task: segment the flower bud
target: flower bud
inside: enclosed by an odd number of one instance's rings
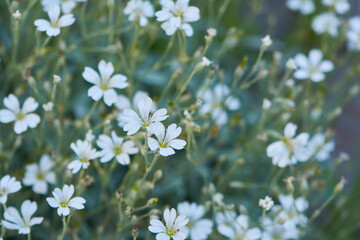
[[[335,186],[334,190],[334,194],[337,194],[341,192],[343,188],[347,181],[346,180],[344,177],[342,177],[339,183]]]

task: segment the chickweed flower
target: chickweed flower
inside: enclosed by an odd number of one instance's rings
[[[297,66],[294,60],[295,59],[290,58],[286,63],[286,68],[294,70],[298,69],[297,68]]]
[[[295,137],[295,134],[298,126],[292,123],[288,123],[285,127],[284,131],[284,135],[282,139],[273,143],[268,146],[266,151],[268,157],[272,158],[272,163],[277,166],[282,168],[296,163],[299,161],[303,162],[308,160],[311,155],[311,151],[307,149],[307,144],[309,137],[309,133],[302,133]]]
[[[159,153],[163,156],[167,156],[175,154],[175,153],[174,149],[179,150],[183,149],[186,144],[186,141],[178,139],[176,139],[181,133],[182,129],[174,124],[169,125],[165,134],[165,128],[163,124],[159,122],[160,123],[153,124],[151,127],[151,132],[154,133],[157,138],[157,140],[151,137],[148,138],[148,144],[149,148],[153,151],[159,149]]]
[[[166,224],[164,225],[161,221],[156,219],[152,219],[150,222],[150,226],[148,228],[150,232],[155,233],[156,233],[156,239],[159,240],[170,240],[171,238],[174,240],[183,240],[187,237],[186,233],[185,233],[181,230],[180,229],[189,223],[189,219],[184,215],[178,215],[178,217],[176,211],[173,207],[170,212],[169,208],[165,210],[163,216]]]
[[[321,133],[316,133],[310,140],[308,146],[310,150],[314,155],[315,159],[321,162],[329,159],[330,157],[331,152],[334,151],[335,147],[335,143],[333,140],[329,141],[326,141],[326,139],[325,134]]]
[[[119,117],[121,121],[125,122],[124,127],[123,125],[123,130],[127,132],[127,135],[132,135],[136,133],[141,128],[149,130],[152,125],[156,123],[160,122],[168,118],[167,111],[164,107],[152,113],[151,112],[153,106],[153,102],[150,97],[145,97],[147,98],[142,98],[137,105],[138,113],[131,109],[126,109],[121,113],[120,117]]]
[[[127,165],[130,163],[130,159],[129,154],[135,154],[138,152],[138,148],[135,147],[135,143],[134,142],[130,140],[128,141],[124,141],[124,138],[118,137],[114,131],[111,132],[111,137],[108,136],[103,134],[99,136],[99,140],[97,141],[97,145],[102,149],[100,153],[100,162],[104,163],[109,161],[113,159],[115,157],[118,162],[123,165]]]
[[[137,0],[129,0],[124,10],[124,14],[129,16],[128,20],[132,22],[134,21],[138,21],[140,26],[146,26],[148,22],[148,18],[150,18],[154,16],[154,10],[153,6],[149,1]]]
[[[286,5],[288,8],[294,11],[300,11],[301,14],[306,15],[313,13],[315,10],[315,5],[313,1],[314,0],[287,0]]]
[[[61,7],[61,11],[65,14],[69,14],[75,7],[77,2],[84,2],[87,0],[42,0],[41,3],[45,11],[54,5],[60,5]]]
[[[45,32],[49,36],[56,36],[60,34],[60,28],[65,27],[72,25],[75,21],[75,19],[72,14],[67,14],[60,17],[60,9],[59,5],[52,5],[45,11],[47,11],[50,21],[43,19],[39,19],[35,20],[34,24],[37,28],[38,31]]]
[[[339,14],[343,14],[350,10],[350,5],[348,1],[349,0],[322,0],[323,5],[330,7],[334,7],[335,11]]]
[[[348,47],[351,51],[352,50],[360,51],[360,17],[358,16],[354,16],[349,19],[349,28],[346,34],[346,35],[348,42]]]
[[[314,31],[318,34],[328,33],[329,35],[333,37],[337,37],[338,35],[338,28],[341,23],[340,21],[335,14],[331,12],[327,12],[319,15],[314,18],[312,22],[312,27]]]
[[[58,215],[68,216],[70,213],[70,207],[76,209],[81,210],[79,209],[84,209],[84,205],[86,202],[85,198],[80,197],[76,197],[72,198],[72,197],[74,193],[74,187],[73,185],[67,186],[69,185],[64,185],[62,189],[56,187],[52,193],[54,197],[50,197],[46,198],[47,201],[50,206],[54,208],[58,208],[57,211]]]
[[[11,94],[3,100],[4,104],[7,109],[0,109],[0,122],[5,123],[15,122],[14,127],[15,134],[19,134],[25,132],[29,128],[34,128],[40,123],[40,118],[37,114],[33,113],[38,107],[38,103],[31,97],[27,98],[21,109],[18,98],[15,95]]]
[[[8,194],[14,193],[19,191],[21,188],[21,183],[18,181],[17,181],[15,177],[10,177],[9,175],[5,175],[7,176],[2,177],[0,181],[0,202],[1,204],[5,204],[7,202]]]
[[[17,11],[14,13],[13,12],[13,17],[17,20],[19,20],[21,18],[21,14],[19,10],[15,10]]]
[[[206,240],[208,236],[212,231],[213,223],[211,220],[207,219],[202,219],[203,215],[205,214],[205,210],[204,206],[200,205],[198,205],[194,203],[183,202],[178,204],[177,209],[178,213],[182,215],[184,215],[189,218],[189,223],[181,229],[187,236],[190,236],[190,239],[195,240]]]
[[[273,198],[271,198],[268,196],[267,195],[264,199],[260,199],[259,202],[259,206],[266,210],[267,211],[268,211],[273,207],[274,203],[272,199]]]
[[[232,240],[242,239],[245,240],[253,240],[260,239],[261,237],[261,232],[259,228],[249,228],[248,217],[244,215],[240,215],[235,219],[232,220],[232,227],[228,227],[224,228],[219,226],[218,230],[220,234],[227,237]]]
[[[86,67],[82,75],[85,80],[90,83],[95,84],[88,91],[88,96],[90,96],[93,100],[97,101],[103,97],[104,101],[107,106],[111,106],[113,104],[117,101],[117,96],[116,92],[113,88],[123,89],[128,86],[127,79],[124,75],[120,74],[115,74],[114,76],[110,76],[114,73],[114,68],[111,62],[106,63],[104,60],[101,60],[98,65],[99,73],[100,71],[100,76],[95,70],[90,67]]]
[[[262,47],[265,47],[266,48],[272,45],[272,41],[269,35],[267,35],[261,40],[262,42]]]
[[[194,22],[200,19],[200,12],[198,8],[193,6],[189,6],[189,0],[177,0],[175,4],[172,0],[161,0],[160,3],[163,9],[155,13],[156,18],[157,16],[157,21],[162,22],[161,26],[165,31],[167,35],[172,35],[179,29],[184,31],[185,35],[189,37],[193,35],[193,29],[189,23],[190,22]]]
[[[54,107],[54,103],[53,102],[49,102],[47,103],[42,105],[42,106],[44,110],[44,111],[48,112],[52,111],[53,107]]]
[[[35,202],[31,202],[30,200],[26,200],[22,203],[21,208],[21,216],[18,211],[18,210],[13,207],[9,207],[5,210],[4,215],[4,220],[1,221],[2,225],[7,229],[16,230],[18,230],[19,234],[30,234],[30,227],[34,225],[39,224],[43,221],[43,217],[39,217],[31,218],[34,213],[36,212],[37,208],[37,203]]]
[[[76,153],[77,157],[77,158],[70,163],[69,162],[68,168],[71,169],[73,174],[75,174],[80,171],[81,168],[86,169],[88,168],[90,164],[90,160],[92,160],[99,157],[99,153],[98,153],[95,148],[94,150],[91,145],[92,144],[87,141],[77,140],[76,143],[71,143],[70,148]]]
[[[296,64],[299,68],[295,71],[294,76],[297,79],[302,80],[306,79],[310,79],[314,82],[320,82],[324,80],[325,79],[325,75],[324,73],[332,71],[334,69],[334,65],[331,61],[327,60],[322,60],[323,56],[322,52],[318,49],[312,49],[309,53],[308,59],[304,54],[297,54],[294,59]]]
[[[53,184],[55,184],[55,180],[56,180],[55,174],[52,170],[53,166],[53,163],[49,155],[43,155],[40,160],[40,163],[38,164],[35,163],[27,165],[25,175],[23,179],[23,182],[25,186],[32,186],[32,188],[35,193],[42,194],[46,194],[48,191],[48,183]]]

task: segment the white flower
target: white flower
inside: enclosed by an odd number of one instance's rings
[[[328,13],[323,13],[315,17],[312,22],[312,27],[314,31],[318,34],[328,33],[329,34],[333,37],[337,37],[338,35],[338,28],[341,23],[340,21],[335,14],[331,12],[326,12]]]
[[[105,135],[100,135],[97,144],[101,149],[100,156],[101,157],[100,162],[104,163],[109,161],[113,159],[115,157],[118,162],[123,165],[127,165],[130,163],[130,159],[129,154],[135,154],[138,152],[138,148],[135,147],[135,143],[131,140],[127,141],[124,142],[124,139],[116,135],[115,131],[111,131],[111,139],[109,136]]]
[[[297,66],[295,62],[291,57],[286,63],[286,67],[289,69],[296,70],[297,68]]]
[[[284,219],[280,219],[276,218],[275,220],[268,218],[270,217],[265,217],[263,224],[264,229],[263,234],[261,239],[264,240],[272,240],[276,239],[283,240],[288,240],[299,239],[299,231],[295,225],[291,223],[287,223],[287,222],[283,223]],[[276,210],[280,210],[280,206],[276,206]]]
[[[13,12],[13,17],[17,20],[19,20],[21,18],[21,14],[19,10],[15,10],[17,11],[14,13]]]
[[[185,140],[176,139],[181,133],[182,130],[181,127],[177,127],[174,123],[168,126],[168,127],[165,134],[165,128],[163,124],[159,122],[160,123],[153,124],[151,127],[151,132],[154,133],[157,138],[157,140],[151,137],[148,138],[148,144],[149,148],[153,151],[159,149],[159,153],[163,156],[167,156],[175,154],[175,153],[174,149],[179,150],[183,149],[186,144]]]
[[[204,67],[211,66],[209,65],[213,62],[208,59],[209,58],[203,57],[201,62],[200,63],[201,66]]]
[[[137,0],[130,0],[124,9],[124,13],[125,15],[129,15],[128,20],[131,21],[139,21],[140,26],[146,26],[148,22],[148,18],[153,17],[154,15],[154,9],[152,5],[149,1]]]
[[[173,207],[170,212],[169,208],[165,210],[163,216],[164,216],[165,226],[160,220],[154,219],[153,218],[150,222],[150,226],[148,228],[150,232],[158,234],[156,236],[156,240],[170,240],[171,237],[174,240],[184,240],[186,237],[186,233],[182,232],[180,229],[184,226],[189,222],[189,219],[184,215],[178,215],[178,217],[176,211]]]
[[[180,229],[187,235],[190,235],[190,239],[195,240],[206,240],[208,235],[211,234],[213,225],[212,221],[208,219],[202,219],[203,216],[205,212],[205,210],[204,206],[194,203],[182,202],[184,203],[179,203],[177,207],[177,210],[179,214],[184,215],[189,218],[189,224]]]
[[[317,49],[313,49],[309,52],[309,56],[308,58],[303,54],[297,54],[294,59],[295,59],[296,64],[299,68],[295,71],[294,76],[297,79],[301,80],[306,79],[310,79],[314,82],[319,82],[324,80],[325,79],[325,75],[324,73],[332,71],[334,68],[334,66],[332,62],[328,60],[321,60],[323,59],[323,55],[321,51]]]
[[[110,62],[107,63],[103,60],[101,60],[98,65],[99,73],[100,71],[100,76],[95,70],[90,67],[86,67],[82,75],[84,79],[90,83],[95,85],[88,90],[88,96],[90,96],[93,100],[97,101],[103,97],[106,105],[110,106],[116,102],[118,97],[114,88],[123,89],[127,87],[128,85],[126,76],[119,74],[115,74],[114,76],[110,76],[113,74],[114,70],[113,64]]]
[[[285,126],[284,133],[284,137],[279,141],[274,142],[268,146],[266,151],[268,157],[272,158],[272,164],[282,168],[296,163],[299,161],[303,162],[308,160],[311,155],[311,151],[307,149],[307,144],[309,137],[309,133],[302,133],[295,137],[296,129],[297,131],[297,127],[294,123],[289,123]]]
[[[236,218],[236,221],[232,220],[232,227],[228,227],[224,228],[225,227],[219,226],[218,229],[219,233],[231,239],[232,240],[242,239],[243,240],[253,240],[260,239],[261,237],[261,232],[259,228],[251,228],[249,229],[248,217],[244,215],[241,215]]]
[[[0,109],[0,122],[5,123],[9,123],[15,121],[14,128],[15,133],[18,134],[25,132],[28,128],[34,128],[38,125],[40,121],[40,117],[36,114],[32,113],[34,111],[38,108],[38,103],[31,97],[27,98],[21,109],[18,99],[15,95],[11,94],[3,100],[4,104],[7,109]]]
[[[271,209],[273,207],[274,203],[272,199],[273,198],[271,198],[268,196],[267,195],[264,199],[260,199],[259,202],[259,206],[266,210],[267,211]]]
[[[272,41],[269,35],[267,35],[261,40],[262,42],[262,46],[264,47],[268,47],[272,45]]]
[[[57,75],[54,74],[53,77],[55,85],[56,84],[60,82],[61,81],[61,77]]]
[[[36,212],[37,208],[37,203],[35,202],[31,202],[30,200],[26,200],[22,203],[21,208],[21,216],[18,211],[18,210],[13,207],[9,207],[5,210],[4,215],[5,220],[0,221],[4,227],[8,229],[14,230],[18,230],[19,234],[29,234],[30,232],[30,227],[34,225],[39,224],[43,221],[43,217],[39,217],[31,218],[34,213]]]
[[[272,102],[268,99],[264,98],[266,99],[263,99],[263,101],[262,108],[266,110],[270,109],[270,108],[272,104]]]
[[[88,130],[85,136],[85,140],[89,142],[90,143],[95,139],[95,135],[94,135],[92,130],[90,130],[92,129]]]
[[[314,0],[289,0],[286,2],[286,6],[290,9],[294,11],[300,10],[301,14],[306,15],[313,13],[315,10],[315,5],[313,1]]]
[[[342,14],[346,13],[350,9],[350,5],[348,1],[349,0],[322,0],[322,2],[325,6],[334,7],[337,13]]]
[[[217,30],[214,28],[211,28],[207,29],[208,36],[207,34],[205,37],[206,40],[210,40],[217,35]]]
[[[50,197],[46,198],[47,201],[50,206],[54,208],[58,208],[57,212],[60,217],[61,215],[66,216],[70,214],[70,210],[69,207],[71,207],[75,209],[84,209],[84,205],[86,202],[85,198],[80,197],[76,197],[72,198],[72,197],[74,193],[74,187],[73,185],[67,186],[69,185],[64,185],[62,189],[62,190],[59,188],[55,188],[53,192],[52,193],[54,197]]]
[[[60,28],[65,27],[72,25],[75,21],[75,19],[72,14],[67,14],[60,17],[60,9],[59,5],[51,5],[47,10],[47,11],[50,21],[43,19],[39,19],[35,20],[34,24],[37,28],[37,30],[43,32],[45,31],[48,36],[56,36],[60,34]]]
[[[126,109],[121,113],[120,117],[119,117],[121,121],[125,122],[124,127],[123,125],[123,130],[127,132],[127,135],[132,135],[136,133],[140,128],[144,128],[148,130],[154,124],[162,121],[168,118],[167,111],[164,107],[156,111],[152,115],[151,111],[153,106],[153,101],[148,97],[140,99],[137,105],[138,113],[131,109]]]
[[[90,164],[90,160],[92,160],[99,157],[99,153],[98,153],[95,148],[94,150],[91,145],[92,144],[87,141],[76,140],[76,144],[71,142],[70,148],[76,153],[77,157],[77,158],[70,163],[69,162],[68,168],[73,170],[72,171],[73,175],[74,174],[80,171],[81,168],[86,169],[88,168]]]
[[[160,25],[165,31],[167,35],[173,35],[177,29],[182,29],[185,33],[185,35],[189,37],[193,35],[193,29],[189,23],[190,22],[194,22],[199,20],[200,16],[199,9],[193,6],[189,6],[189,0],[177,0],[175,4],[172,0],[161,0],[160,3],[163,9],[155,13],[156,18],[157,16],[157,21],[165,22]]]
[[[225,213],[220,212],[216,213],[215,219],[217,224],[217,228],[218,232],[229,232],[233,231],[232,227],[236,219],[236,213],[233,211],[229,211],[231,212],[223,212]],[[222,202],[222,197],[221,200]]]
[[[0,181],[0,202],[1,204],[5,204],[7,202],[8,194],[14,193],[19,191],[21,188],[21,184],[18,180],[17,182],[15,177],[10,177],[9,175],[5,175],[7,176],[2,177]]]
[[[326,142],[325,134],[321,133],[316,133],[310,140],[308,146],[310,150],[313,154],[316,154],[314,156],[317,160],[321,162],[329,159],[331,152],[334,151],[335,147],[335,143],[333,140]]]
[[[55,173],[51,170],[53,166],[53,163],[49,155],[43,155],[40,160],[40,163],[38,164],[35,163],[27,165],[25,175],[23,179],[23,182],[25,186],[32,186],[32,188],[35,193],[42,194],[46,194],[48,190],[48,183],[53,184],[55,184]]]
[[[229,96],[230,92],[229,88],[225,85],[221,84],[217,84],[214,88],[214,90],[210,89],[206,90],[203,97],[204,102],[198,111],[203,114],[206,113],[211,113],[212,118],[217,124],[221,126],[225,125],[228,121],[228,115],[226,111],[228,109],[234,111],[240,109],[241,105],[240,101],[236,98]]]
[[[53,102],[49,102],[47,103],[42,105],[43,109],[47,112],[53,111],[52,110],[54,106],[54,103]]]
[[[286,224],[297,226],[297,225],[304,226],[305,226],[308,220],[306,216],[304,214],[307,209],[308,209],[309,205],[309,203],[302,197],[296,198],[295,201],[291,195],[279,195],[279,200],[281,204],[282,211],[279,214],[277,218],[282,220],[286,222]]]
[[[77,2],[84,2],[87,0],[42,0],[41,3],[41,4],[46,12],[51,6],[56,5],[61,5],[61,10],[64,14],[68,14],[71,13],[71,12],[76,5]]]
[[[352,50],[360,51],[360,17],[358,16],[354,16],[349,19],[349,29],[348,29],[346,34],[348,42],[348,48]]]

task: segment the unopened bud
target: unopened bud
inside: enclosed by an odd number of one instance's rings
[[[295,179],[293,176],[291,176],[285,179],[282,180],[286,183],[286,187],[289,194],[292,195],[294,191],[294,187],[292,183]]]
[[[146,205],[149,207],[152,207],[156,205],[158,201],[158,198],[152,198],[148,200]]]
[[[335,186],[334,190],[334,194],[337,194],[341,192],[343,188],[347,181],[346,180],[344,177],[342,177],[339,183]]]

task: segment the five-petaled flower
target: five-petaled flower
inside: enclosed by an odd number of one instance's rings
[[[17,181],[15,177],[10,177],[9,175],[5,175],[7,176],[2,177],[0,181],[0,202],[1,204],[5,204],[7,202],[8,194],[17,192],[18,191],[21,189],[21,183],[18,181]]]
[[[48,36],[56,36],[60,34],[60,28],[65,27],[72,25],[75,21],[75,19],[72,14],[67,14],[60,17],[60,9],[59,5],[50,5],[46,10],[48,14],[50,21],[43,19],[39,19],[35,20],[34,24],[37,28],[38,31],[42,31],[43,32],[45,31]]]
[[[185,215],[178,215],[178,217],[176,211],[173,207],[171,210],[167,209],[164,212],[164,219],[166,224],[164,225],[161,221],[156,219],[152,219],[150,222],[150,226],[148,228],[150,232],[158,234],[156,236],[156,240],[170,240],[171,237],[174,240],[183,240],[185,239],[187,235],[182,231],[180,229],[187,224],[188,224],[189,220]]]
[[[179,150],[183,149],[186,144],[186,141],[180,139],[176,139],[181,133],[182,129],[179,127],[174,123],[168,126],[167,130],[165,132],[165,126],[161,123],[156,123],[151,126],[151,131],[157,138],[157,140],[151,137],[148,138],[148,144],[149,148],[153,151],[159,149],[159,153],[163,156],[167,156],[175,154],[175,153],[174,149]]]
[[[30,227],[34,225],[39,224],[43,221],[43,217],[39,217],[31,218],[34,213],[36,212],[37,208],[37,203],[35,202],[31,202],[30,200],[26,200],[22,203],[21,208],[21,216],[18,211],[18,210],[13,207],[9,207],[5,209],[4,216],[5,220],[0,221],[4,227],[8,229],[14,230],[18,230],[19,234],[30,234]]]
[[[118,97],[116,93],[115,88],[120,89],[124,89],[129,85],[126,81],[127,77],[121,74],[115,74],[113,77],[112,75],[114,72],[114,67],[112,63],[101,60],[98,65],[99,73],[100,71],[100,76],[95,70],[90,67],[86,67],[82,75],[85,80],[90,83],[95,84],[88,91],[88,96],[90,96],[93,100],[97,101],[103,97],[104,101],[107,106],[111,106],[113,104],[117,101]]]
[[[46,198],[47,201],[50,206],[54,208],[58,208],[57,212],[60,217],[61,215],[66,216],[70,214],[70,210],[69,207],[80,210],[80,209],[84,209],[84,205],[86,202],[85,198],[80,197],[76,197],[72,198],[72,197],[74,193],[74,187],[73,185],[67,186],[69,185],[64,185],[62,189],[56,187],[52,193],[54,197],[50,197]]]
[[[153,17],[154,13],[154,9],[152,5],[149,1],[137,0],[130,0],[124,9],[124,13],[125,15],[129,15],[128,20],[132,22],[134,21],[138,21],[139,25],[142,26],[146,26],[148,22],[148,18]]]
[[[77,157],[77,158],[70,163],[69,162],[68,168],[71,169],[73,174],[79,172],[81,168],[86,169],[88,168],[90,164],[90,160],[92,160],[99,157],[99,152],[97,152],[95,148],[94,150],[91,145],[92,144],[87,141],[77,140],[76,143],[71,143],[70,148],[76,153]]]
[[[4,105],[9,109],[0,109],[0,122],[5,123],[15,122],[14,127],[15,134],[19,134],[25,132],[29,128],[34,128],[40,123],[40,118],[37,114],[33,113],[38,107],[38,103],[31,97],[27,98],[21,109],[18,98],[15,95],[11,94],[3,99]]]

